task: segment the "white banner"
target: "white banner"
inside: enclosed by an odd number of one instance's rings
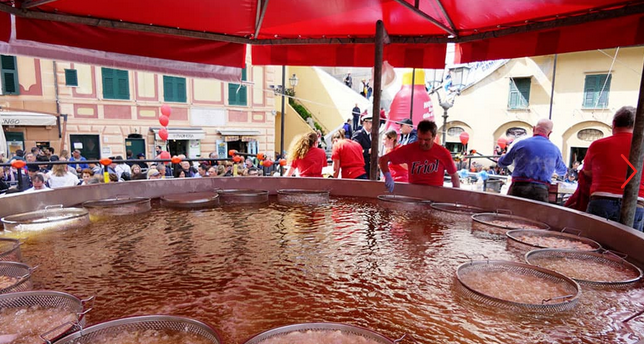
[[[0,112],[0,124],[4,126],[55,126],[57,122],[57,117],[53,115],[45,114],[41,113],[21,112],[11,111],[9,112]]]

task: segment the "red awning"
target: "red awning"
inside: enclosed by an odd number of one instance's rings
[[[395,67],[443,68],[446,42],[457,43],[460,62],[557,53],[640,44],[644,35],[641,23],[644,13],[644,0],[589,0],[583,1],[561,0],[340,0],[329,1],[305,0],[239,0],[235,1],[169,0],[98,0],[86,1],[64,0],[0,0],[0,10],[16,15],[15,39],[66,47],[166,61],[179,61],[191,64],[240,68],[246,63],[245,45],[252,45],[253,64],[280,65],[373,66],[375,22],[382,20],[390,42],[385,49],[385,58]],[[7,36],[7,14],[0,16],[0,40]]]

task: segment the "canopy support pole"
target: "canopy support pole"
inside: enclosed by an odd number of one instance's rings
[[[286,69],[285,65],[282,65],[282,79],[281,102],[281,106],[280,133],[280,150],[279,154],[282,155],[284,151],[284,137],[285,115],[285,92],[286,94],[285,81]],[[280,176],[283,175],[283,169],[280,165]],[[275,158],[277,159],[277,155]]]
[[[369,176],[371,180],[378,180],[378,158],[379,136],[378,138],[380,123],[380,108],[382,76],[383,53],[386,34],[383,21],[379,20],[376,23],[375,55],[374,64],[373,97],[372,114],[371,147]]]
[[[550,97],[549,116],[550,121],[552,118],[553,103],[555,87],[556,70],[557,64],[557,54],[555,54],[554,57],[553,69],[552,78],[551,93]]]
[[[634,221],[638,197],[642,174],[644,147],[643,145],[644,141],[644,71],[641,77],[638,102],[629,158],[630,163],[632,164],[637,172],[624,188],[621,210],[620,211],[620,222],[627,226],[632,227]],[[628,167],[626,179],[634,172]]]

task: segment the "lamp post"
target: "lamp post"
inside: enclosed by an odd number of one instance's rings
[[[445,146],[446,142],[447,126],[448,110],[453,107],[456,96],[460,95],[461,90],[466,84],[470,68],[467,66],[460,66],[458,67],[450,68],[448,76],[444,79],[442,77],[445,72],[437,70],[434,74],[434,79],[431,83],[430,94],[435,93],[437,94],[439,104],[443,110],[442,145]],[[441,97],[441,93],[444,93],[445,100]]]
[[[299,80],[295,73],[294,73],[290,79],[289,77],[289,82],[293,90],[293,96],[295,93],[295,88],[297,85],[299,81]]]

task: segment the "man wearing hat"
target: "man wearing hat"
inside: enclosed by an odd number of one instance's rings
[[[371,139],[372,116],[365,112],[361,118],[362,124],[362,128],[353,134],[352,140],[357,142],[361,145],[362,149],[363,156],[365,163],[365,171],[369,176],[370,170]]]
[[[410,118],[406,118],[396,123],[400,124],[400,139],[399,141],[401,145],[406,145],[417,141],[418,136],[417,135],[417,130],[413,128],[413,122]]]

